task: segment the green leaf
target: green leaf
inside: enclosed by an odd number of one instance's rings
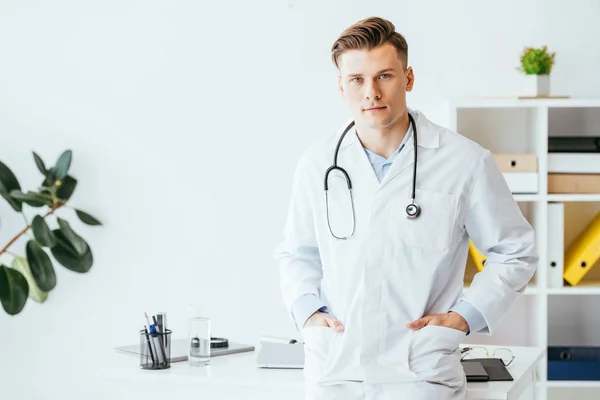
[[[25,203],[33,207],[41,207],[45,205],[52,206],[52,201],[48,198],[43,196],[38,193],[30,191],[26,193],[24,193],[19,190],[14,190],[10,192],[10,196],[14,199]]]
[[[40,156],[35,152],[33,152],[34,159],[38,169],[44,176],[47,176],[48,172],[44,163]]]
[[[93,256],[90,248],[85,241],[85,251],[83,255],[79,255],[71,245],[66,237],[64,237],[63,232],[57,229],[53,231],[57,241],[54,247],[51,248],[52,256],[62,265],[68,269],[75,272],[84,273],[89,271],[93,264]]]
[[[60,155],[58,159],[54,168],[54,179],[62,181],[66,177],[71,163],[72,157],[72,150],[67,150]]]
[[[14,210],[20,212],[22,211],[22,202],[16,199],[13,199],[10,195],[11,190],[21,190],[21,187],[16,177],[10,169],[4,164],[0,161],[0,195],[5,198]]]
[[[49,292],[56,286],[56,277],[52,263],[48,255],[38,243],[33,240],[29,240],[26,246],[26,256],[34,278],[39,288],[44,291]]]
[[[77,180],[71,176],[67,175],[64,180],[60,181],[60,185],[58,187],[56,194],[58,198],[66,201],[70,198],[74,191],[77,184]]]
[[[48,297],[48,293],[41,290],[37,285],[31,271],[26,259],[21,257],[15,257],[12,262],[11,267],[15,270],[20,272],[25,278],[28,284],[29,288],[29,298],[39,303],[44,303]]]
[[[80,210],[76,209],[76,213],[80,220],[84,223],[88,225],[96,226],[97,225],[102,225],[101,222],[89,214]]]
[[[11,315],[15,315],[21,312],[25,305],[28,297],[29,289],[27,281],[21,273],[3,265],[0,265],[0,301],[5,311]]]
[[[43,246],[50,247],[54,246],[55,242],[55,238],[51,230],[48,226],[43,217],[36,215],[33,220],[31,226],[34,235],[36,240]]]
[[[63,235],[66,239],[79,256],[81,256],[85,253],[87,244],[78,234],[74,232],[69,223],[65,220],[57,216],[57,220],[60,227],[60,231],[64,234]]]
[[[55,171],[54,167],[51,167],[48,171],[46,177],[43,182],[41,186],[44,187],[49,187],[53,186],[55,180],[54,175],[54,171]]]
[[[79,255],[73,246],[60,230],[61,229],[56,229],[52,231],[56,241],[54,246],[52,247],[59,247],[63,250],[69,252],[72,256],[77,258],[80,257]]]

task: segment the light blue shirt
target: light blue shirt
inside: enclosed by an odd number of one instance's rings
[[[298,328],[302,328],[307,319],[317,311],[328,312],[328,309],[322,300],[312,294],[307,294],[299,298],[292,306],[292,313],[295,321]],[[452,308],[449,311],[455,312],[461,315],[466,321],[469,327],[468,335],[472,332],[477,332],[485,328],[487,325],[482,314],[474,305],[467,301],[461,300]],[[397,150],[387,159],[368,149],[364,149],[377,177],[381,181],[396,158],[412,135],[412,126],[410,126],[402,142]]]

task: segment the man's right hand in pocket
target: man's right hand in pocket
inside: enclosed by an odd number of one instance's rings
[[[304,328],[317,326],[320,327],[330,327],[337,332],[344,332],[344,328],[341,322],[329,314],[322,312],[316,312],[304,323]]]

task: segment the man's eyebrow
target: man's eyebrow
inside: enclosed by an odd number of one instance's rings
[[[393,68],[388,68],[381,70],[376,73],[375,75],[379,75],[386,72],[392,71],[392,72],[394,71]],[[349,74],[348,77],[358,77],[362,76],[362,74]]]

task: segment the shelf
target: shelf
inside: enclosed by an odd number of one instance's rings
[[[547,194],[547,201],[566,202],[600,202],[600,194]]]
[[[600,381],[560,381],[554,380],[552,381],[547,381],[546,386],[550,388],[600,388]]]
[[[513,194],[514,199],[518,202],[535,202],[540,200],[543,198],[538,194]]]
[[[451,105],[457,108],[521,108],[544,107],[559,107],[563,108],[574,107],[600,107],[600,98],[571,98],[561,99],[557,98],[553,99],[519,99],[515,97],[484,97],[480,98],[457,99],[451,102]]]
[[[600,295],[600,281],[584,281],[576,286],[568,286],[557,288],[548,288],[546,293],[553,295]]]

